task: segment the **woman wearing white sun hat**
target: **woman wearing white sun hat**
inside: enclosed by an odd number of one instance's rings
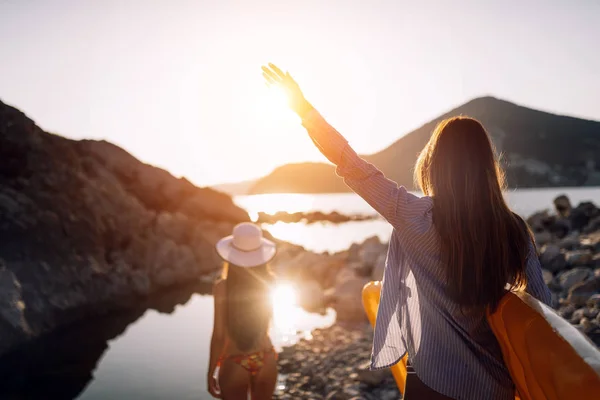
[[[215,247],[224,262],[222,278],[214,285],[214,322],[209,361],[207,382],[208,390],[214,397],[225,399],[246,399],[249,392],[252,400],[272,398],[277,379],[277,356],[268,334],[269,325],[272,317],[272,305],[270,299],[270,291],[274,278],[268,266],[276,253],[276,244],[263,237],[263,231],[254,224],[246,222],[235,226],[231,235],[220,240]],[[218,380],[214,375],[219,366]]]

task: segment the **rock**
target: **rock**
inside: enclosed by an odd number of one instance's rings
[[[296,285],[297,291],[298,301],[298,305],[309,311],[315,312],[320,311],[325,307],[325,297],[324,292],[320,285],[315,281],[306,281],[300,283]]]
[[[589,202],[581,202],[578,206],[571,210],[569,217],[571,224],[572,230],[582,231],[588,224],[592,219],[600,215],[600,211],[593,203]]]
[[[548,229],[554,221],[555,217],[550,215],[547,210],[543,210],[545,211],[538,212],[532,215],[528,218],[526,222],[531,228],[534,233],[542,232]]]
[[[390,369],[370,370],[370,361],[364,363],[358,367],[357,375],[357,379],[361,382],[371,386],[377,386],[382,383],[385,379],[391,375]]]
[[[552,236],[550,232],[545,230],[543,231],[534,233],[534,239],[537,246],[542,246],[551,242],[552,240]]]
[[[575,310],[571,316],[570,321],[570,323],[575,325],[580,323],[581,319],[585,317],[584,316],[585,310],[582,308]]]
[[[600,294],[593,294],[588,300],[587,304],[589,307],[600,308]]]
[[[590,220],[586,226],[583,230],[583,233],[594,233],[592,232],[600,231],[600,216],[596,216]]]
[[[581,319],[580,324],[583,331],[583,332],[587,334],[595,330],[596,326],[597,325],[593,324],[592,323],[589,319],[584,317],[584,318]]]
[[[336,310],[336,318],[338,321],[351,322],[358,322],[367,321],[366,313],[364,311],[362,303],[362,288],[369,282],[369,278],[354,277],[336,285],[333,295],[331,306]]]
[[[546,285],[550,285],[552,282],[554,278],[553,273],[545,269],[542,269],[542,273],[543,279]]]
[[[581,245],[582,249],[587,249],[591,251],[596,254],[600,252],[600,232],[595,232],[595,233],[584,235],[581,240]]]
[[[569,198],[565,195],[560,195],[554,199],[554,204],[557,214],[563,217],[568,217],[572,207]]]
[[[371,277],[371,280],[376,281],[382,281],[383,279],[385,267],[387,256],[387,254],[381,254],[378,258],[373,269]]]
[[[571,230],[570,221],[566,219],[557,219],[551,226],[549,230],[552,236],[561,239],[567,236]]]
[[[571,270],[566,271],[560,274],[558,278],[559,283],[563,290],[569,290],[573,286],[578,283],[586,281],[592,274],[592,270],[588,268],[582,267],[578,267]]]
[[[567,301],[576,306],[582,306],[586,304],[590,297],[591,297],[595,294],[600,293],[600,277],[594,277],[586,281],[576,284],[569,290]]]
[[[327,214],[319,211],[309,212],[300,212],[290,213],[283,211],[281,211],[274,214],[270,214],[262,212],[258,213],[257,223],[262,223],[273,224],[277,222],[294,223],[303,222],[307,224],[311,224],[317,222],[328,222],[336,224],[354,221],[365,221],[378,218],[378,215],[344,215],[334,211]]]
[[[593,256],[591,261],[589,265],[593,268],[594,268],[595,274],[600,268],[600,253],[598,253]]]
[[[592,252],[588,250],[576,250],[574,251],[570,251],[565,254],[565,260],[568,265],[573,267],[578,266],[582,266],[590,264],[592,260],[593,256]]]
[[[556,272],[566,268],[567,265],[565,255],[558,246],[552,244],[548,244],[543,246],[541,250],[540,262],[543,268],[548,270],[551,272]]]
[[[557,246],[562,249],[569,250],[573,250],[577,249],[580,245],[580,238],[578,233],[577,232],[573,233],[573,232],[568,235],[564,237],[559,241],[557,242]]]
[[[247,213],[235,205],[229,196],[206,188],[198,188],[185,179],[176,178],[164,170],[142,163],[119,147],[103,141],[74,141],[44,132],[21,112],[0,102],[0,261],[3,270],[0,309],[0,354],[22,341],[36,338],[77,320],[108,310],[130,307],[141,298],[156,293],[164,287],[186,282],[221,267],[207,236],[215,236],[221,223],[230,227],[235,223],[249,220]]]
[[[367,265],[374,266],[376,262],[380,255],[386,251],[386,245],[381,243],[378,236],[374,236],[365,240],[361,246],[359,253],[359,256],[363,263]]]
[[[576,309],[574,305],[572,304],[567,304],[562,307],[558,310],[558,314],[563,318],[567,320],[570,320]]]

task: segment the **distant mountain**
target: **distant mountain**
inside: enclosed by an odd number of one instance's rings
[[[492,137],[497,149],[501,152],[509,186],[514,187],[600,186],[600,122],[553,114],[524,107],[492,97],[481,97],[473,100],[438,117],[404,136],[382,151],[364,157],[370,162],[376,165],[390,178],[402,185],[413,187],[412,171],[418,154],[427,142],[436,124],[446,118],[459,115],[474,117],[482,122]],[[270,174],[256,181],[249,194],[284,192],[311,193],[343,192],[350,191],[335,174],[333,166],[323,163],[285,164]]]

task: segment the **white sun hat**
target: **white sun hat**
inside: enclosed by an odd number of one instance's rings
[[[275,243],[263,237],[263,233],[261,228],[254,224],[249,222],[244,222],[235,226],[231,235],[221,239],[216,245],[217,252],[221,258],[230,263],[240,267],[253,267],[263,265],[272,260],[276,253],[276,247]]]

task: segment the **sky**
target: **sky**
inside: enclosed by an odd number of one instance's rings
[[[122,147],[144,162],[158,166],[202,186],[256,178],[288,162],[325,161],[281,100],[263,85],[260,66],[271,61],[294,75],[307,97],[360,153],[372,153],[382,149],[434,117],[478,96],[491,95],[533,108],[600,121],[600,1],[592,0],[463,0],[386,0],[218,1],[154,0],[0,0],[0,100],[23,111],[45,130],[75,139],[105,139]]]

